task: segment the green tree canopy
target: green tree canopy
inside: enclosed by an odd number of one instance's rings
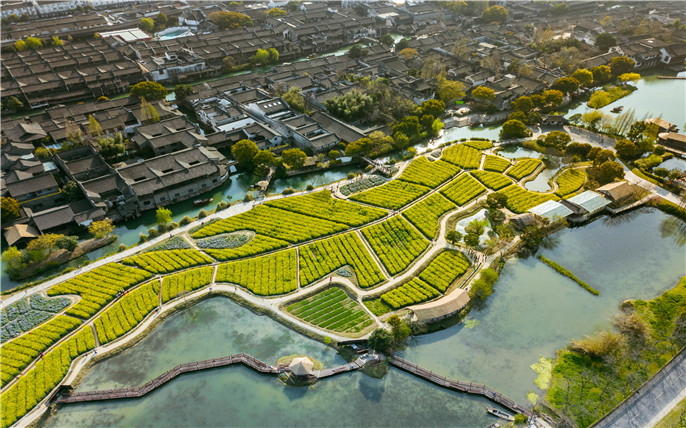
[[[564,95],[561,91],[554,89],[544,91],[542,95],[543,95],[546,106],[547,104],[550,108],[554,108],[562,104],[564,99]]]
[[[422,127],[417,116],[408,116],[392,127],[394,135],[401,134],[407,137],[411,143],[419,140],[421,136]]]
[[[446,105],[444,101],[433,99],[429,99],[431,100],[424,101],[419,108],[421,115],[431,115],[435,117],[439,117],[443,115],[445,111],[445,107]]]
[[[609,66],[603,65],[598,66],[590,67],[589,71],[591,71],[593,75],[593,84],[602,84],[607,82],[611,79],[612,75],[612,71]]]
[[[16,96],[12,96],[8,99],[7,104],[7,108],[10,110],[18,111],[24,109],[24,105]]]
[[[90,233],[96,238],[102,238],[111,234],[114,228],[112,221],[108,218],[101,220],[92,222],[88,229],[89,233]]]
[[[60,46],[64,45],[64,42],[57,36],[53,36],[51,40],[51,46]]]
[[[276,165],[276,157],[271,151],[267,150],[261,150],[254,156],[253,161],[254,166],[265,166],[270,167]]]
[[[490,105],[496,98],[494,90],[490,88],[483,86],[478,86],[471,92],[471,96],[474,100],[480,104],[485,105]]]
[[[155,23],[152,18],[142,18],[139,24],[139,28],[144,31],[148,33],[152,33],[154,31]]]
[[[131,95],[148,100],[153,100],[164,99],[167,94],[167,89],[162,85],[156,82],[152,81],[142,81],[132,86],[130,90]]]
[[[216,11],[209,14],[208,19],[214,24],[223,29],[237,29],[243,27],[248,27],[253,25],[252,19],[247,15],[237,12]]]
[[[244,139],[239,141],[231,147],[231,153],[234,158],[238,163],[241,168],[248,170],[252,170],[254,165],[253,160],[255,156],[259,150],[256,144],[252,140]]]
[[[171,210],[168,209],[163,207],[159,207],[156,211],[156,220],[158,224],[167,224],[172,222],[172,214]]]
[[[31,49],[34,50],[43,47],[43,43],[41,39],[33,37],[27,37],[26,42],[26,46]]]
[[[571,140],[570,135],[565,132],[561,131],[551,131],[544,137],[543,144],[548,147],[554,147],[563,150]]]
[[[465,85],[458,81],[449,80],[443,76],[443,72],[438,76],[437,81],[436,94],[441,101],[447,102],[463,98],[465,95]]]
[[[325,105],[330,114],[347,121],[353,121],[367,116],[374,105],[374,99],[370,96],[358,90],[352,90],[340,97],[332,98],[326,101]]]
[[[595,41],[595,45],[604,52],[607,52],[610,47],[617,46],[617,42],[616,38],[612,35],[608,33],[602,33],[597,36]]]
[[[357,140],[349,143],[346,148],[345,152],[346,156],[364,156],[368,154],[372,150],[374,145],[372,139],[364,137]]]
[[[579,81],[572,77],[562,77],[557,79],[552,86],[552,88],[568,94],[575,92],[579,87]]]
[[[183,101],[188,96],[194,93],[196,93],[195,92],[192,86],[188,84],[180,84],[175,86],[174,90],[175,96],[178,101]]]
[[[2,221],[13,220],[20,217],[20,205],[17,200],[11,197],[0,197],[0,217],[2,217]]]
[[[287,11],[279,8],[274,7],[276,8],[269,9],[266,13],[267,16],[271,18],[283,16],[287,16]]]
[[[611,59],[610,63],[610,67],[613,77],[617,77],[625,73],[629,73],[634,69],[635,65],[635,61],[632,59],[625,56],[617,57]]]
[[[282,160],[285,165],[292,170],[296,170],[302,168],[307,157],[306,153],[300,149],[296,148],[285,150],[282,153]]]
[[[624,177],[624,170],[623,166],[619,162],[613,161],[604,161],[599,167],[599,180],[602,184],[611,182],[616,179],[620,179]]]
[[[103,129],[99,123],[97,121],[91,113],[89,116],[89,133],[93,136],[98,136],[104,133]]]
[[[388,47],[392,47],[394,43],[395,42],[393,37],[389,34],[385,34],[385,35],[380,38],[379,37],[379,42],[384,45]]]
[[[368,343],[369,347],[377,352],[386,353],[390,352],[392,350],[394,339],[391,333],[386,330],[382,328],[378,328],[373,331],[369,338]]]
[[[590,87],[593,82],[593,73],[587,69],[581,68],[572,73],[571,77],[577,80],[580,86],[585,87]]]
[[[482,20],[487,23],[497,22],[501,24],[507,21],[509,17],[509,12],[502,6],[495,5],[485,9],[482,14]]]
[[[100,153],[106,160],[111,161],[116,160],[117,158],[125,153],[125,145],[121,133],[117,133],[114,138],[110,137],[103,138],[98,141],[101,149]]]
[[[530,97],[525,96],[527,95],[522,95],[522,96],[513,101],[512,102],[512,108],[525,114],[529,112],[534,109],[534,104]]]
[[[303,96],[299,88],[295,87],[291,87],[287,92],[282,95],[283,100],[293,109],[299,112],[305,112],[305,101]]]
[[[402,59],[406,61],[417,57],[419,52],[415,49],[410,48],[406,48],[401,50],[400,50],[398,54]]]
[[[641,75],[638,73],[624,73],[618,76],[618,80],[624,84],[626,84],[630,82],[636,83],[641,79]]]
[[[636,155],[637,149],[636,145],[631,141],[627,139],[619,139],[615,144],[615,150],[619,157],[626,159],[631,159]]]
[[[78,236],[62,236],[56,240],[55,246],[60,249],[64,249],[72,253],[78,246]]]
[[[67,201],[76,201],[82,197],[82,193],[77,184],[73,181],[69,180],[63,185],[61,189],[64,196]]]
[[[25,41],[21,40],[17,40],[14,44],[15,49],[18,51],[23,51],[27,49],[27,46]]]
[[[505,140],[512,139],[523,138],[527,137],[531,135],[531,131],[527,129],[525,124],[520,121],[516,120],[507,120],[503,125],[500,132],[500,139]]]

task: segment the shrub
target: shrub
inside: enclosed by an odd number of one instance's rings
[[[180,225],[183,226],[190,224],[192,221],[192,219],[188,216],[184,216],[180,221]]]
[[[198,219],[202,219],[208,216],[207,212],[205,210],[201,210],[198,214]]]
[[[286,187],[282,192],[283,195],[289,195],[294,193],[295,191],[293,187]]]

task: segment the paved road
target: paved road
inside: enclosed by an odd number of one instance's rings
[[[679,401],[679,397],[686,397],[686,353],[683,349],[673,360],[652,378],[643,385],[632,395],[616,408],[593,426],[595,428],[627,428],[652,427]]]

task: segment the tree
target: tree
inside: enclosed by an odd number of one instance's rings
[[[368,342],[368,346],[372,349],[378,352],[386,353],[392,350],[393,342],[394,340],[392,335],[386,330],[382,328],[378,328],[373,331],[369,338]]]
[[[264,65],[269,64],[270,60],[270,58],[269,51],[265,49],[258,49],[256,53],[252,58],[252,61],[256,64],[260,64]]]
[[[379,42],[384,45],[388,47],[392,47],[395,41],[393,37],[389,34],[385,34],[385,35],[380,38],[379,37]]]
[[[417,57],[419,52],[415,49],[410,48],[406,48],[402,50],[397,54],[404,60],[406,61]]]
[[[624,73],[620,75],[619,76],[618,78],[620,82],[621,82],[625,85],[629,83],[630,82],[636,83],[641,79],[641,75],[637,73]]]
[[[542,94],[544,98],[545,104],[551,108],[554,108],[562,104],[564,99],[564,95],[561,91],[554,89],[549,90],[545,90]]]
[[[291,87],[287,92],[282,95],[283,100],[293,109],[299,112],[305,112],[305,101],[300,89],[296,87]]]
[[[130,94],[148,100],[153,100],[164,99],[167,94],[167,89],[162,85],[156,82],[152,81],[142,81],[132,86],[130,90]]]
[[[519,111],[515,111],[515,112],[509,114],[507,118],[507,120],[518,120],[524,123],[527,121],[527,117],[523,112]]]
[[[230,70],[237,65],[237,61],[231,56],[227,56],[223,58],[222,62],[224,70]]]
[[[584,87],[588,87],[592,85],[593,81],[593,73],[586,69],[580,68],[582,69],[578,69],[570,76],[578,81],[580,86]]]
[[[330,150],[328,154],[328,157],[331,159],[337,159],[341,157],[341,152],[338,150]]]
[[[618,162],[609,160],[602,163],[599,168],[599,180],[602,184],[611,182],[618,178],[620,179],[624,177],[624,171],[623,166]]]
[[[411,334],[411,329],[402,321],[398,315],[393,315],[388,318],[387,322],[391,327],[391,334],[393,338],[394,342],[393,347],[395,349],[402,349],[406,341]]]
[[[637,148],[635,144],[631,141],[627,139],[619,139],[615,144],[615,150],[620,157],[625,159],[629,159],[633,158],[636,154]]]
[[[607,91],[601,90],[595,90],[591,95],[587,104],[590,108],[598,109],[603,107],[611,103],[612,99],[610,95]]]
[[[58,239],[64,236],[59,234],[47,233],[48,234],[43,234],[35,238],[29,242],[26,248],[28,252],[34,253],[38,252],[42,253],[47,249],[48,255],[52,253],[54,247]],[[42,257],[38,258],[42,260]]]
[[[157,122],[161,119],[157,111],[153,105],[147,102],[146,98],[141,98],[141,122],[146,123],[152,123]]]
[[[345,150],[346,156],[366,156],[373,148],[373,141],[369,138],[364,137],[352,142],[348,144]]]
[[[163,29],[167,26],[168,22],[168,20],[167,16],[163,12],[159,12],[155,19],[155,23],[157,28],[161,30],[162,29]]]
[[[501,209],[506,205],[508,197],[504,194],[498,193],[491,193],[487,195],[486,204],[488,211],[493,211]]]
[[[575,78],[569,77],[562,77],[557,79],[552,86],[553,89],[557,89],[564,93],[570,94],[578,90],[579,86],[579,82]]]
[[[598,85],[604,83],[608,82],[612,76],[612,71],[609,66],[604,65],[596,66],[589,68],[593,75],[593,83]]]
[[[101,149],[100,153],[106,160],[111,161],[116,160],[117,158],[125,153],[126,149],[121,133],[117,133],[114,138],[110,137],[100,139],[98,142]]]
[[[111,234],[114,229],[114,226],[112,222],[108,217],[104,219],[99,221],[95,221],[91,223],[91,224],[88,228],[89,233],[93,235],[97,239],[105,237]]]
[[[375,101],[371,96],[365,94],[361,91],[357,90],[352,90],[341,96],[326,101],[325,105],[328,111],[333,115],[346,121],[352,121],[360,119],[367,116],[374,105]]]
[[[419,108],[420,114],[423,115],[430,115],[434,117],[439,117],[443,115],[445,111],[445,102],[439,100],[433,99],[429,99],[431,100],[424,101]]]
[[[634,69],[635,65],[635,61],[632,59],[625,56],[617,57],[611,59],[609,67],[610,67],[613,77],[617,77],[625,73],[629,73]]]
[[[467,246],[472,247],[476,247],[479,245],[480,241],[480,235],[479,235],[475,233],[467,233],[464,237],[464,241]]]
[[[172,222],[172,214],[171,210],[168,209],[163,207],[159,207],[156,211],[156,219],[157,223],[162,225],[163,224],[165,225]]]
[[[89,133],[93,136],[98,136],[100,135],[104,132],[103,129],[91,113],[89,116]]]
[[[500,132],[500,139],[503,140],[523,138],[530,136],[532,132],[526,128],[526,125],[520,121],[516,120],[507,120],[503,125]]]
[[[6,197],[2,196],[4,197],[0,197],[0,215],[2,222],[13,220],[20,217],[20,205],[17,200],[11,197]]]
[[[74,236],[61,236],[56,240],[55,246],[60,249],[64,249],[72,253],[78,246],[78,237]]]
[[[482,14],[482,21],[489,23],[496,22],[501,24],[507,21],[509,14],[507,10],[504,7],[495,5],[497,6],[492,6],[485,9]]]
[[[276,8],[269,9],[266,13],[267,16],[271,18],[283,16],[287,16],[287,11],[279,8],[274,7]]]
[[[255,156],[259,150],[256,144],[252,140],[244,139],[239,141],[231,147],[231,152],[233,157],[238,163],[241,168],[248,170],[253,170],[253,160]]]
[[[417,116],[407,116],[401,121],[397,124],[392,127],[394,135],[400,133],[404,135],[408,138],[410,142],[415,142],[419,140],[421,136],[422,127]]]
[[[42,160],[47,158],[51,156],[51,152],[47,149],[43,147],[39,147],[34,151],[35,156]]]
[[[53,36],[51,40],[51,46],[63,46],[64,44],[64,42],[57,36]]]
[[[446,238],[453,246],[457,244],[462,238],[462,234],[459,232],[455,230],[451,230],[446,233]]]
[[[192,86],[188,84],[178,84],[180,85],[176,85],[174,91],[176,100],[181,101],[185,100],[187,96],[192,95],[190,94],[196,93],[195,92]]]
[[[276,157],[271,151],[267,150],[261,150],[253,157],[253,164],[256,166],[263,166],[270,167],[276,165]]]
[[[612,35],[608,33],[602,33],[597,36],[594,44],[600,49],[604,52],[607,52],[610,47],[617,46],[617,42],[616,38]]]
[[[431,132],[431,136],[437,136],[442,129],[444,128],[444,124],[440,119],[436,118],[432,123],[430,127]]]
[[[460,82],[456,81],[449,80],[444,77],[443,73],[440,73],[437,79],[437,83],[436,94],[441,101],[448,102],[457,99],[463,98],[465,95],[465,85]]]
[[[300,149],[296,148],[284,150],[282,154],[282,158],[284,165],[293,170],[301,169],[307,157],[306,153]]]
[[[268,50],[269,54],[269,62],[273,64],[279,61],[279,53],[277,49],[273,48],[269,48]]]
[[[142,18],[139,25],[139,28],[147,33],[152,33],[154,30],[155,24],[152,18]]]
[[[15,49],[18,51],[23,51],[27,49],[27,46],[25,41],[21,40],[17,40],[14,44]]]
[[[247,15],[236,12],[217,11],[209,14],[207,18],[214,24],[223,29],[237,29],[243,27],[248,27],[253,25],[252,19]]]
[[[563,151],[567,145],[567,144],[571,142],[571,136],[565,132],[559,131],[550,131],[546,136],[543,141],[543,145],[550,147],[554,147]]]
[[[356,59],[364,57],[368,55],[369,51],[368,49],[364,48],[363,48],[359,45],[356,44],[352,46],[348,52],[348,56],[352,59]]]
[[[25,266],[23,253],[14,246],[9,246],[2,254],[1,258],[3,262],[4,262],[9,274],[13,276],[20,272]]]
[[[81,191],[78,186],[75,182],[70,180],[65,183],[62,188],[62,193],[67,201],[74,201],[79,200],[82,196]]]
[[[44,46],[42,40],[34,37],[27,37],[26,42],[26,46],[30,49],[35,50]]]
[[[403,38],[397,42],[394,47],[395,51],[398,52],[403,50],[409,47],[409,41],[407,38]]]
[[[532,101],[530,97],[526,96],[520,96],[518,99],[512,102],[512,107],[516,110],[525,114],[532,110],[533,110],[534,106]]]
[[[472,99],[473,99],[480,104],[486,106],[491,104],[495,99],[495,91],[489,87],[479,86],[473,90],[472,89],[471,95]]]
[[[24,104],[15,96],[11,96],[8,100],[7,102],[7,106],[8,110],[20,111],[24,108]]]

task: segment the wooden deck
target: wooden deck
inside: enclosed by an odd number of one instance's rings
[[[282,367],[276,367],[270,366],[255,358],[246,354],[235,354],[230,356],[219,358],[187,363],[181,364],[168,371],[156,378],[139,387],[95,391],[81,392],[74,392],[67,396],[61,396],[57,398],[56,402],[60,404],[118,399],[137,398],[141,397],[184,373],[210,369],[227,366],[235,364],[243,364],[260,373],[273,374],[278,374],[286,370]]]
[[[464,382],[444,377],[434,373],[422,367],[398,357],[394,356],[388,359],[389,364],[443,387],[454,390],[471,394],[480,395],[516,413],[520,413],[529,417],[533,416],[531,411],[517,404],[511,399],[484,385],[480,384]]]
[[[334,376],[339,374],[348,372],[360,369],[364,365],[366,361],[364,358],[361,357],[353,362],[349,363],[333,368],[315,371],[315,376],[319,379]]]

